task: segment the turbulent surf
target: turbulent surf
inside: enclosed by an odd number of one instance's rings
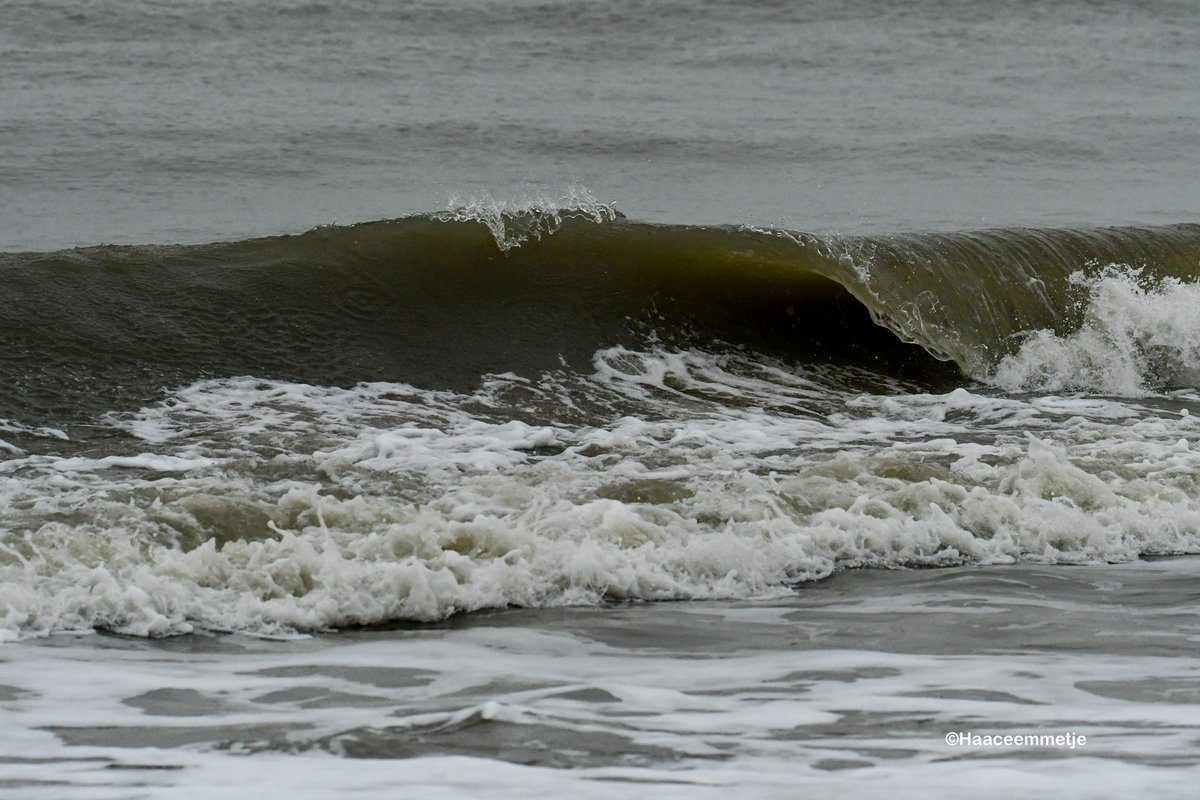
[[[1196,484],[1200,365],[1200,225],[1083,230],[1015,229],[863,237],[734,226],[682,226],[637,222],[590,201],[510,209],[462,203],[444,212],[275,237],[197,246],[115,246],[0,256],[1,325],[0,396],[0,636],[102,627],[148,636],[205,628],[274,633],[401,620],[430,620],[485,607],[739,596],[788,591],[840,568],[1034,560],[1071,563],[1200,550],[1200,489]]]

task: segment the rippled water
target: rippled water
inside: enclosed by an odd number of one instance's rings
[[[303,230],[318,224],[383,218],[440,208],[450,196],[511,195],[528,182],[557,191],[578,180],[634,218],[691,223],[755,223],[808,229],[877,230],[1026,225],[1161,224],[1192,220],[1200,202],[1194,165],[1200,134],[1197,50],[1190,46],[1200,11],[1191,3],[942,3],[499,3],[475,0],[397,5],[371,0],[259,2],[19,0],[6,4],[0,49],[7,69],[0,93],[3,179],[0,184],[0,250],[53,248],[101,242],[204,241]]]

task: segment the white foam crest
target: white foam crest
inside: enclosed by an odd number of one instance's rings
[[[267,634],[396,619],[430,620],[477,608],[595,603],[605,598],[651,599],[741,597],[778,591],[844,567],[1033,561],[1074,563],[1136,559],[1141,553],[1200,552],[1200,415],[1194,393],[1136,402],[1090,397],[997,397],[961,389],[945,394],[839,394],[810,376],[734,354],[614,349],[598,355],[596,374],[534,381],[497,375],[469,396],[380,383],[343,389],[247,379],[199,382],[120,422],[150,450],[135,456],[11,457],[0,472],[0,625],[4,637],[104,627],[140,635],[178,633],[197,625]],[[610,416],[581,422],[573,409],[586,398],[601,406],[619,396]],[[512,419],[518,407],[559,409],[558,418]],[[503,402],[515,390],[525,406]]]
[[[69,442],[69,437],[64,431],[55,428],[30,426],[13,420],[5,419],[0,419],[0,433],[7,433],[44,439],[56,439]],[[6,452],[12,454],[21,454],[25,452],[23,448],[0,437],[0,452]]]
[[[13,420],[5,419],[0,419],[0,431],[12,433],[18,433],[32,435],[41,438],[51,438],[65,441],[69,440],[68,434],[60,429],[45,427],[30,426]]]
[[[500,471],[527,462],[526,452],[538,448],[553,447],[559,443],[556,430],[547,426],[536,427],[515,420],[498,426],[478,421],[467,422],[461,429],[447,431],[413,425],[385,431],[375,429],[362,433],[356,441],[340,448],[313,454],[331,469],[333,464],[353,465],[391,470],[412,471],[428,470],[435,464],[439,474]]]
[[[488,227],[501,251],[506,253],[532,239],[537,240],[555,233],[567,218],[582,217],[597,223],[611,222],[619,216],[613,203],[600,202],[588,188],[580,184],[573,183],[561,190],[553,190],[544,186],[527,185],[520,188],[512,199],[498,200],[488,193],[467,198],[451,196],[446,211],[438,216],[443,220],[459,222],[480,222]]]
[[[107,456],[99,458],[89,458],[85,457],[57,459],[50,461],[51,467],[57,471],[77,473],[82,471],[101,470],[116,468],[127,469],[137,469],[163,473],[188,471],[207,467],[214,463],[213,459],[160,455],[149,453],[130,456]]]
[[[992,384],[1014,391],[1082,391],[1121,396],[1139,396],[1168,387],[1200,387],[1200,283],[1184,283],[1171,277],[1151,283],[1141,271],[1112,265],[1091,278],[1075,272],[1070,281],[1088,293],[1081,327],[1073,333],[1060,335],[1045,330],[1029,335],[1018,352],[1003,359],[988,379]]]

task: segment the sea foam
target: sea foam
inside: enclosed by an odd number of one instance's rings
[[[7,638],[100,627],[138,635],[163,635],[203,628],[274,634],[400,619],[431,620],[482,608],[591,604],[613,599],[646,600],[748,597],[780,592],[843,568],[1014,562],[1085,563],[1200,550],[1200,510],[1193,476],[1200,467],[1200,437],[1200,398],[1181,394],[1156,404],[1083,397],[1018,398],[960,389],[946,394],[837,392],[827,373],[798,371],[736,353],[617,348],[597,352],[593,375],[493,376],[475,393],[434,392],[386,382],[339,389],[246,378],[202,381],[177,391],[168,401],[110,421],[142,442],[146,452],[119,458],[33,455],[8,459],[0,473],[5,534],[0,541],[0,626]],[[518,395],[531,407],[555,409],[537,420],[511,418]],[[582,403],[602,408],[610,401],[614,412],[579,420]]]
[[[989,380],[1000,387],[1016,391],[1083,391],[1122,396],[1137,396],[1167,388],[1200,387],[1200,284],[1166,278],[1152,282],[1143,278],[1141,271],[1112,265],[1092,277],[1077,272],[1069,279],[1082,293],[1082,325],[1072,333],[1060,334],[1045,330],[1029,334],[1017,352],[1001,360]]]

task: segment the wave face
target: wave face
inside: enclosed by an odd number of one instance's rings
[[[1200,325],[1196,313],[1200,226],[841,237],[749,228],[666,226],[634,222],[586,197],[570,206],[461,205],[447,212],[272,238],[198,246],[107,247],[0,258],[0,328],[8,345],[0,371],[0,638],[101,627],[146,636],[203,627],[271,633],[408,619],[431,620],[479,608],[648,599],[739,597],[778,591],[847,568],[1037,561],[1073,563],[1200,551],[1200,498],[1193,476],[1200,467]]]
[[[1059,337],[1080,329],[1087,317],[1088,284],[1075,276],[1101,276],[1114,264],[1137,270],[1142,283],[1195,279],[1200,261],[1200,225],[1093,230],[1015,230],[860,238],[738,228],[665,226],[631,222],[601,204],[571,208],[481,209],[477,204],[442,213],[346,227],[320,228],[301,235],[201,246],[99,247],[48,254],[0,256],[0,288],[9,300],[0,311],[0,330],[10,344],[0,377],[10,389],[2,416],[21,417],[31,406],[62,417],[155,399],[162,388],[205,377],[242,374],[333,385],[397,379],[432,388],[470,389],[483,374],[511,371],[532,376],[563,361],[586,365],[599,347],[643,342],[652,334],[668,345],[703,346],[714,339],[787,359],[850,360],[889,372],[930,379],[949,374],[933,361],[950,360],[967,376],[984,380],[1036,332]]]

